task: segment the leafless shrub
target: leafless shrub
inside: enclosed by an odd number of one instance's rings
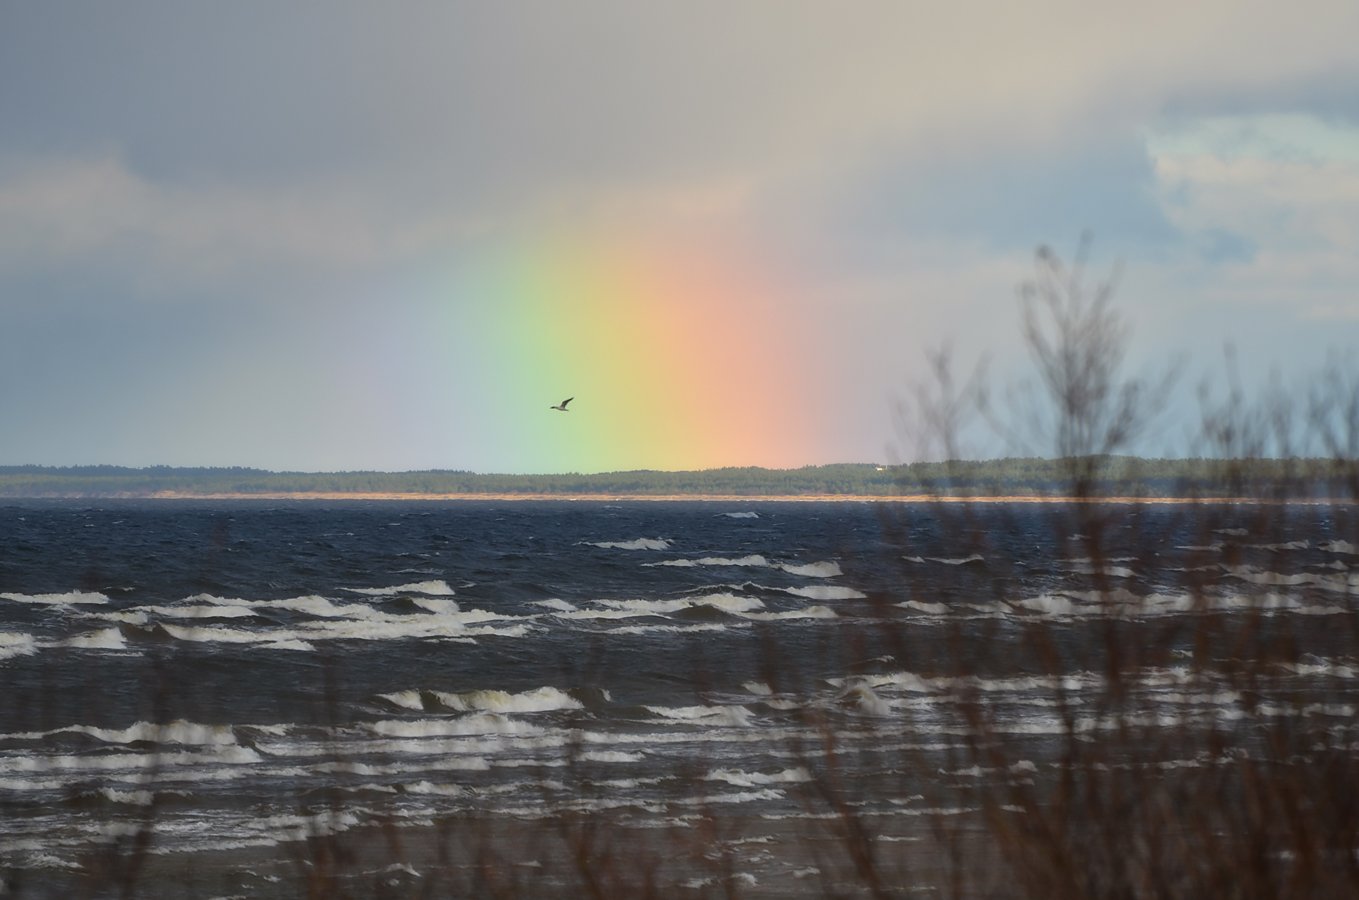
[[[1069,268],[1046,248],[1038,250],[1036,276],[1020,288],[1023,335],[1036,368],[1038,389],[997,411],[980,384],[957,392],[946,356],[932,357],[934,383],[914,391],[915,426],[939,431],[932,439],[952,459],[962,422],[982,417],[1014,446],[1033,446],[1045,437],[1063,466],[1065,502],[1043,507],[1053,539],[1072,535],[1089,567],[1091,623],[1016,613],[1021,625],[1016,638],[952,623],[948,642],[956,678],[945,698],[957,719],[966,723],[965,760],[982,771],[1007,773],[1025,758],[972,675],[998,664],[1046,678],[1043,697],[1061,723],[1052,762],[1033,778],[981,782],[972,793],[984,837],[955,821],[938,819],[936,833],[954,872],[939,888],[953,896],[1110,897],[1297,897],[1354,895],[1359,889],[1359,809],[1350,799],[1359,787],[1351,672],[1325,672],[1351,658],[1356,618],[1346,575],[1332,583],[1345,612],[1326,609],[1333,628],[1279,612],[1291,584],[1309,583],[1310,575],[1278,575],[1251,567],[1248,547],[1283,547],[1294,501],[1315,496],[1316,462],[1292,462],[1299,450],[1319,448],[1328,459],[1332,499],[1345,504],[1359,496],[1359,379],[1333,359],[1300,403],[1274,380],[1258,399],[1247,399],[1229,350],[1227,396],[1202,389],[1201,448],[1220,462],[1215,486],[1198,479],[1180,492],[1197,501],[1170,508],[1153,524],[1133,506],[1102,495],[1100,472],[1109,454],[1126,453],[1149,426],[1175,384],[1174,369],[1153,380],[1120,377],[1129,331],[1111,305],[1113,280],[1087,288],[1084,243]],[[1166,576],[1167,536],[1180,534],[1182,562],[1164,589],[1177,591],[1178,615],[1144,618],[1151,597],[1131,597],[1111,573],[1120,565]],[[970,553],[1004,554],[966,512],[943,497],[888,520],[905,546],[904,517],[932,516]],[[1184,696],[1221,697],[1217,712],[1169,714],[1146,681],[1174,676]],[[1221,579],[1226,571],[1267,588],[1225,609]],[[1353,540],[1354,523],[1342,507],[1328,524],[1333,541]],[[1064,681],[1082,671],[1095,677],[1076,696]],[[977,866],[980,842],[1000,864],[990,872]],[[1238,500],[1230,506],[1211,499],[1223,493]]]

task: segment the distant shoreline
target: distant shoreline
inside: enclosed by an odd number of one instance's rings
[[[679,502],[684,501],[738,503],[842,502],[904,504],[942,503],[947,504],[1028,504],[1047,505],[1070,504],[1155,505],[1353,505],[1356,500],[1329,498],[1295,498],[1116,496],[1077,497],[1068,495],[932,495],[778,494],[760,495],[738,494],[554,493],[532,492],[458,493],[311,491],[285,492],[211,492],[155,491],[108,494],[84,494],[2,497],[0,501],[25,499],[70,500],[242,501],[255,500],[280,501],[348,501],[465,502],[474,501],[517,502],[567,501],[572,502]]]
[[[830,464],[783,470],[739,467],[685,471],[636,470],[580,474],[481,474],[459,470],[312,472],[276,472],[238,467],[0,466],[0,498],[102,498],[299,501],[548,501],[649,501],[955,503],[1051,503],[1094,502],[1072,494],[1097,495],[1100,503],[1178,505],[1201,502],[1278,505],[1281,494],[1291,504],[1349,503],[1328,496],[1349,497],[1355,474],[1351,463],[1330,459],[1142,459],[1128,456],[1066,459],[1018,458],[883,465],[864,463]]]

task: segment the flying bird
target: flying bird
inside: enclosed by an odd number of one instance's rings
[[[549,407],[552,409],[565,412],[568,411],[567,406],[574,398],[573,396],[562,401],[560,404]]]

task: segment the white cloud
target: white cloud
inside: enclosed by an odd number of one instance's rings
[[[1297,115],[1220,118],[1179,124],[1169,134],[1150,138],[1161,201],[1168,217],[1192,238],[1228,234],[1254,249],[1223,270],[1214,291],[1235,294],[1238,303],[1285,303],[1307,316],[1351,318],[1359,314],[1359,168],[1359,128]]]

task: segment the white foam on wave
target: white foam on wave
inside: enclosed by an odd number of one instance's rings
[[[1305,677],[1325,676],[1341,679],[1359,679],[1359,669],[1349,661],[1341,661],[1325,658],[1313,657],[1307,661],[1294,664],[1281,664],[1281,668],[1294,674]]]
[[[944,615],[948,613],[949,609],[947,605],[940,603],[930,603],[912,600],[896,604],[902,608],[911,609],[931,615]]]
[[[753,787],[785,783],[805,783],[813,780],[810,772],[802,767],[784,769],[775,773],[749,772],[724,768],[710,771],[704,776],[704,780],[719,781],[739,787]]]
[[[390,613],[361,604],[333,606],[323,598],[296,598],[290,601],[239,601],[263,605],[285,604],[314,613],[331,613],[295,626],[249,630],[216,625],[198,626],[162,623],[159,627],[177,640],[256,645],[263,649],[310,651],[315,641],[346,640],[375,641],[405,639],[431,639],[466,640],[481,636],[521,637],[528,633],[523,619],[508,627],[492,627],[486,623],[503,622],[516,618],[477,609],[463,611],[450,601],[447,606],[431,600],[432,609],[414,614]]]
[[[577,758],[581,761],[607,763],[634,763],[643,761],[646,757],[643,753],[612,750],[592,750],[581,752]]]
[[[743,512],[727,512],[718,514],[720,517],[724,517],[736,519],[759,519],[759,514],[752,511],[745,511]]]
[[[270,650],[283,650],[299,652],[311,652],[315,651],[315,646],[305,641],[294,639],[286,639],[266,642],[259,644],[261,649]]]
[[[127,648],[125,637],[117,628],[107,628],[74,636],[57,642],[51,646],[79,649],[122,650]]]
[[[806,586],[783,588],[785,592],[798,596],[819,601],[862,599],[867,595],[853,588],[837,585],[812,585]]]
[[[1078,574],[1095,575],[1103,575],[1107,577],[1130,578],[1137,577],[1135,571],[1126,566],[1110,565],[1099,565],[1093,560],[1085,558],[1067,560],[1069,570]],[[1104,562],[1111,563],[1119,561],[1110,559]]]
[[[502,714],[489,712],[478,712],[473,714],[450,718],[407,720],[385,720],[369,723],[365,726],[370,732],[386,737],[417,738],[486,735],[537,736],[547,733],[541,727],[522,721],[511,719]]]
[[[424,707],[423,694],[417,690],[405,690],[401,691],[379,694],[378,697],[398,707],[415,711],[423,711]]]
[[[880,689],[889,687],[897,690],[924,693],[932,692],[939,689],[939,685],[945,682],[937,679],[926,679],[907,670],[874,675],[858,676],[852,679],[831,678],[826,681],[833,686],[847,688],[858,684]]]
[[[462,693],[431,692],[441,705],[453,711],[465,712],[480,711],[498,713],[523,713],[581,709],[584,704],[555,687],[545,686],[536,689],[519,693],[511,693],[501,690],[480,690]]]
[[[738,623],[730,626],[718,623],[696,623],[685,625],[667,625],[663,624],[645,625],[631,625],[612,628],[607,631],[611,635],[635,635],[655,633],[668,634],[676,634],[710,632],[721,632],[736,629],[750,628],[747,623]]]
[[[442,580],[430,580],[426,581],[379,588],[358,588],[346,587],[341,589],[349,592],[372,596],[394,596],[402,594],[422,594],[430,596],[451,596],[455,594],[454,589]]]
[[[566,601],[556,598],[546,599],[548,600],[534,601],[534,605],[541,606],[548,609],[560,612],[572,612],[577,610],[577,607]]]
[[[1013,602],[1013,607],[1052,616],[1060,616],[1064,617],[1075,616],[1087,611],[1084,607],[1073,602],[1070,597],[1060,594],[1042,594],[1034,597],[1024,598]]]
[[[756,598],[725,592],[719,592],[692,597],[650,600],[642,599],[613,600],[607,599],[596,601],[594,608],[565,610],[558,614],[560,618],[573,619],[618,619],[648,616],[666,616],[679,611],[706,606],[736,615],[764,609],[764,603]]]
[[[696,724],[734,726],[748,726],[751,722],[752,714],[745,706],[733,705],[673,707],[649,706],[643,707],[650,712],[667,720]]]
[[[752,554],[740,557],[728,557],[712,556],[693,559],[689,558],[673,559],[643,564],[649,567],[731,567],[764,568],[779,570],[799,577],[830,578],[843,574],[837,561],[821,561],[803,564],[778,562],[772,561],[760,554]]]
[[[149,806],[154,802],[155,796],[153,792],[142,790],[120,790],[106,787],[100,789],[99,793],[111,802],[144,807]]]
[[[402,786],[405,793],[420,795],[429,795],[447,797],[458,797],[467,794],[467,789],[455,784],[437,784],[426,780],[418,782],[409,783]]]
[[[718,567],[722,566],[741,567],[758,567],[769,568],[773,567],[767,558],[758,554],[754,554],[736,558],[722,557],[705,557],[697,559],[688,559],[668,560],[646,564],[650,566],[703,566]]]
[[[195,611],[194,617],[243,617],[253,615],[257,609],[274,609],[299,612],[321,618],[343,618],[362,617],[374,612],[371,608],[361,603],[349,604],[336,604],[328,598],[318,595],[309,595],[273,600],[250,600],[239,598],[227,598],[206,594],[199,594],[187,598],[188,607],[138,607],[133,609],[151,612],[162,612],[173,617],[185,617],[179,611],[187,608]]]
[[[892,707],[890,703],[879,696],[868,684],[861,681],[857,681],[848,685],[841,693],[837,699],[839,705],[853,710],[863,714],[878,717],[885,717],[892,714]]]
[[[31,655],[37,652],[37,645],[32,635],[18,632],[0,632],[0,660],[21,656]]]
[[[1340,593],[1359,593],[1359,573],[1325,573],[1307,572],[1287,574],[1270,571],[1262,571],[1249,566],[1224,566],[1223,569],[1228,575],[1250,583],[1271,586],[1312,586],[1325,590]]]
[[[97,771],[101,772],[134,771],[157,771],[177,767],[200,767],[208,764],[241,766],[262,762],[262,757],[252,748],[235,745],[199,751],[137,753],[125,752],[99,754],[0,757],[0,772]]]
[[[1353,555],[1359,555],[1359,547],[1345,540],[1336,540],[1321,544],[1319,549],[1329,553]]]
[[[1306,550],[1311,548],[1310,541],[1304,540],[1264,544],[1252,544],[1246,546],[1252,549],[1262,549],[1277,552],[1285,551]]]
[[[952,558],[934,557],[908,556],[903,558],[907,561],[919,564],[930,562],[953,566],[958,566],[978,562],[985,562],[985,558],[978,554],[973,554],[967,557]]]
[[[363,617],[372,610],[368,607],[361,604],[336,604],[326,597],[315,595],[307,595],[299,597],[268,601],[253,601],[249,605],[255,608],[267,608],[299,612],[322,618],[346,618]]]
[[[658,538],[638,538],[630,541],[612,542],[581,542],[587,545],[603,549],[640,550],[660,551],[668,549],[671,545],[670,540]]]
[[[1289,610],[1304,613],[1330,613],[1335,607],[1306,607],[1294,598],[1265,594],[1248,597],[1237,595],[1215,596],[1197,596],[1187,593],[1138,595],[1123,588],[1104,592],[1092,591],[1069,591],[1040,595],[1011,602],[1012,609],[1056,617],[1088,617],[1111,616],[1146,617],[1241,609]]]
[[[10,593],[0,593],[0,599],[31,604],[60,606],[79,605],[103,605],[109,603],[109,599],[104,593],[81,591],[72,591],[64,593],[34,594]]]

